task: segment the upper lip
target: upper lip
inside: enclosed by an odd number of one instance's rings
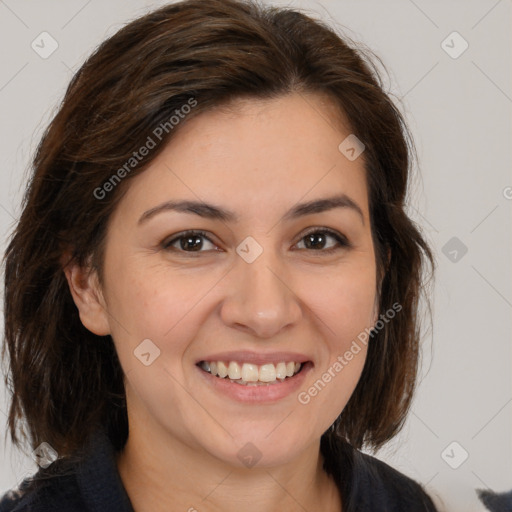
[[[311,360],[309,357],[303,354],[295,352],[273,352],[265,353],[250,351],[231,351],[227,352],[222,352],[209,355],[197,360],[196,365],[203,361],[211,362],[212,361],[234,361],[240,363],[251,363],[257,365],[262,365],[271,363],[276,364],[282,362],[289,362],[304,363]]]

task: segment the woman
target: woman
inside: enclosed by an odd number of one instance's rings
[[[359,449],[378,448],[399,432],[413,397],[419,353],[418,304],[425,261],[434,263],[429,247],[404,211],[412,144],[401,115],[385,93],[371,64],[325,25],[295,11],[233,0],[191,0],[168,5],[129,24],[101,45],[74,76],[60,108],[39,145],[21,217],[5,254],[5,335],[12,390],[9,424],[11,439],[21,447],[25,432],[41,468],[35,476],[2,499],[0,510],[176,511],[287,510],[328,511],[437,510],[420,484]]]

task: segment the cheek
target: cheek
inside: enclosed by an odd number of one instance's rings
[[[206,292],[208,283],[201,283],[197,286],[183,286],[183,279],[177,276],[170,280],[170,273],[160,266],[143,269],[142,265],[127,266],[122,268],[112,266],[109,276],[107,301],[109,318],[112,334],[121,363],[126,374],[133,370],[141,371],[141,354],[151,353],[144,358],[155,361],[150,368],[162,366],[163,361],[179,361],[186,347],[179,341],[193,335],[190,331],[198,322],[189,322],[189,317],[194,312],[194,307]]]
[[[143,271],[141,266],[138,270],[118,269],[110,274],[109,312],[111,319],[112,335],[125,377],[127,397],[133,411],[146,411],[150,415],[142,414],[141,418],[157,418],[162,425],[174,425],[173,429],[185,438],[191,436],[184,426],[190,423],[190,417],[196,418],[204,413],[190,397],[185,385],[182,362],[190,340],[194,338],[201,322],[197,315],[201,308],[198,303],[212,285],[208,277],[196,286],[190,286],[190,281],[174,274],[171,280],[169,268],[164,272],[161,266],[146,267]]]
[[[332,389],[340,403],[345,403],[348,399],[360,376],[366,359],[368,338],[369,332],[374,323],[376,292],[375,269],[369,260],[367,266],[361,265],[337,269],[335,273],[325,280],[325,286],[317,288],[312,297],[316,313],[325,326],[326,346],[328,353],[327,357],[322,360],[321,379]]]
[[[329,362],[315,373],[315,379],[309,382],[298,397],[298,402],[307,407],[310,404],[322,413],[318,415],[325,424],[329,425],[341,412],[349,400],[359,380],[365,363],[367,352],[367,346],[360,342],[349,343],[343,350],[333,353]]]
[[[119,323],[123,322],[125,329],[131,336],[136,338],[153,336],[157,339],[164,341],[172,334],[173,330],[180,327],[181,320],[191,313],[215,282],[214,278],[202,275],[200,279],[195,279],[191,276],[183,276],[178,272],[174,271],[164,264],[149,265],[142,261],[138,264],[136,260],[130,265],[112,269],[109,282],[109,311],[113,316],[117,314]]]
[[[325,273],[321,279],[312,280],[306,287],[309,291],[308,296],[309,304],[327,327],[327,332],[332,343],[339,345],[340,349],[349,341],[365,330],[373,325],[376,294],[376,280],[374,267],[368,262],[367,267],[358,265],[335,268],[332,273]]]
[[[332,273],[319,276],[305,278],[303,290],[309,289],[307,305],[314,311],[316,327],[323,332],[325,344],[318,349],[319,363],[314,375],[301,390],[297,400],[309,411],[316,410],[315,415],[322,426],[331,424],[341,412],[350,398],[360,378],[366,359],[370,329],[373,325],[376,294],[375,268],[369,257],[363,264],[339,266]]]

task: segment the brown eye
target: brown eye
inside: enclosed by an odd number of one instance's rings
[[[319,229],[317,228],[303,236],[300,242],[304,241],[305,249],[308,249],[320,252],[328,253],[345,247],[349,247],[350,245],[347,239],[342,235],[334,231],[325,228]],[[326,249],[326,245],[329,244],[329,239],[334,240],[335,242],[334,246],[328,247]]]
[[[162,247],[167,250],[186,252],[206,252],[202,250],[204,248],[205,240],[215,248],[216,247],[210,240],[204,232],[200,231],[186,231],[175,236],[171,239],[163,242]]]

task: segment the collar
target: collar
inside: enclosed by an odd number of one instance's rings
[[[77,482],[88,510],[96,512],[105,512],[114,510],[118,512],[134,512],[133,508],[123,484],[117,468],[115,450],[105,430],[99,428],[92,434],[88,444],[86,457],[82,460],[77,469]]]

